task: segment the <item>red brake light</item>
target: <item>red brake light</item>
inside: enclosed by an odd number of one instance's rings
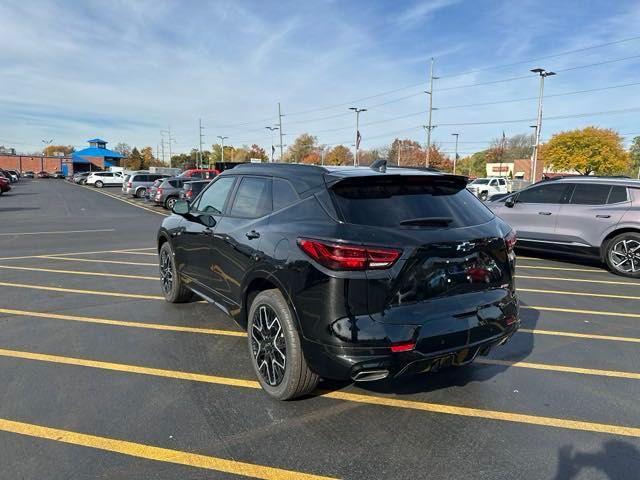
[[[298,239],[299,247],[308,255],[322,265],[333,270],[352,270],[383,269],[391,267],[400,256],[402,251],[397,249],[328,243],[316,240],[304,239]]]
[[[127,186],[128,188],[132,188],[132,182],[128,182]]]
[[[409,341],[405,342],[397,342],[392,344],[390,348],[392,352],[396,353],[400,352],[404,352],[413,350],[415,348],[416,342],[414,341]]]
[[[505,236],[505,241],[507,248],[508,251],[512,251],[515,248],[517,241],[516,231],[512,230]]]
[[[186,196],[184,197],[191,198],[193,194],[193,191],[191,190],[187,190],[184,195]]]

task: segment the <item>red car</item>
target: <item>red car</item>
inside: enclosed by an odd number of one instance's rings
[[[219,172],[213,169],[188,169],[183,172],[178,176],[182,178],[186,177],[194,179],[194,180],[199,179],[213,179]]]
[[[0,195],[5,192],[7,192],[11,190],[10,182],[5,178],[4,177],[0,177]]]

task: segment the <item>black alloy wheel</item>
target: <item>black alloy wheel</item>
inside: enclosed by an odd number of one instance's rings
[[[173,303],[182,303],[190,301],[193,297],[193,292],[186,287],[176,270],[173,252],[170,244],[166,241],[162,246],[159,253],[159,268],[161,287],[166,301]]]
[[[263,380],[271,386],[275,386],[280,385],[284,377],[286,366],[286,344],[283,331],[282,326],[275,311],[268,305],[260,305],[254,314],[251,331],[251,346],[253,355],[259,372]]]

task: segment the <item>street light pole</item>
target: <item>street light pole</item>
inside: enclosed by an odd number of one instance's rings
[[[536,127],[536,136],[534,150],[533,154],[532,169],[533,170],[531,178],[533,183],[535,183],[537,175],[537,164],[539,148],[541,133],[542,119],[543,103],[544,81],[546,77],[556,75],[556,72],[548,71],[542,68],[536,68],[531,70],[531,72],[539,74],[540,78],[538,109]]]
[[[271,126],[266,126],[265,128],[271,131],[271,147],[270,162],[273,163],[274,147],[274,138],[273,133],[275,130],[279,130],[279,127]]]
[[[224,140],[230,138],[227,136],[220,136],[220,135],[216,137],[221,140],[221,162],[224,162]]]
[[[453,166],[453,173],[455,176],[456,172],[456,169],[458,157],[458,145],[459,133],[453,133],[450,135],[455,136],[455,152]]]
[[[279,141],[280,155],[280,162],[283,162],[283,146],[284,148],[283,141],[282,120],[281,105],[279,101],[278,103],[278,123],[279,135],[280,143]]]
[[[354,166],[358,166],[358,153],[360,140],[359,125],[359,114],[368,110],[364,108],[352,107],[348,108],[354,111],[356,115],[356,122],[355,139],[355,143],[354,145],[355,149],[354,162]]]

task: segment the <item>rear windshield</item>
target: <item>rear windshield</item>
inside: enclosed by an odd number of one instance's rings
[[[332,188],[333,196],[340,212],[347,223],[384,227],[403,227],[402,222],[418,219],[443,218],[450,219],[447,228],[465,227],[485,223],[493,218],[493,213],[465,188],[463,183],[448,181],[447,177],[425,176],[412,177],[378,178],[365,177],[347,180],[339,183]]]

